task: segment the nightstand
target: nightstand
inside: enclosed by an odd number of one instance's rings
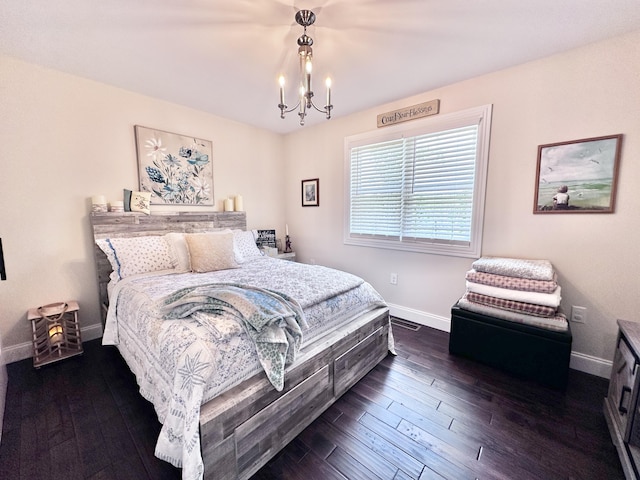
[[[289,252],[287,253],[280,253],[274,258],[277,258],[290,261],[294,261],[296,260],[296,256],[295,252]]]

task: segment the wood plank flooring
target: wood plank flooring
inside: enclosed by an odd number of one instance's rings
[[[252,480],[279,479],[303,480],[362,479],[402,480],[409,479],[624,479],[621,467],[608,433],[601,409],[608,381],[572,370],[566,392],[557,392],[448,353],[448,334],[421,326],[417,331],[397,326],[394,330],[398,356],[389,356],[255,475]],[[180,479],[180,470],[152,456],[160,427],[152,406],[138,395],[136,382],[114,347],[102,347],[98,340],[85,343],[85,354],[35,370],[30,360],[9,364],[9,382],[0,455],[0,478],[5,480],[68,479]]]

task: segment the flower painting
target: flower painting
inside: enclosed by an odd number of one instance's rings
[[[140,191],[151,192],[151,204],[200,205],[213,205],[213,182],[212,145],[211,141],[171,133],[136,125],[135,130],[139,173]]]

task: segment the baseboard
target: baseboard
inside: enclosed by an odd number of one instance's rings
[[[572,350],[570,361],[570,368],[587,373],[608,379],[610,378],[612,366],[612,361],[606,360],[601,358],[595,357],[578,352]]]
[[[388,304],[390,311],[390,315],[425,326],[450,333],[450,318],[438,316],[417,310],[392,304]]]
[[[7,364],[33,357],[33,344],[30,342],[25,342],[23,343],[3,348],[3,364]],[[102,337],[102,327],[99,323],[85,327],[81,327],[81,335],[83,342],[93,340]]]
[[[388,304],[391,315],[405,320],[446,332],[450,332],[450,318],[438,316],[417,310],[393,304]],[[572,351],[570,361],[570,368],[586,373],[609,379],[612,366],[612,361],[584,354],[576,351]]]

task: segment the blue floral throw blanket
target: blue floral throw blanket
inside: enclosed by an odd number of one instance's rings
[[[207,312],[217,315],[229,314],[240,320],[255,345],[259,360],[269,380],[278,391],[283,390],[285,367],[294,361],[302,342],[302,329],[307,327],[303,312],[298,302],[282,293],[245,285],[235,284],[216,283],[180,289],[158,301],[158,310],[165,319],[172,320],[188,317],[196,312]]]

